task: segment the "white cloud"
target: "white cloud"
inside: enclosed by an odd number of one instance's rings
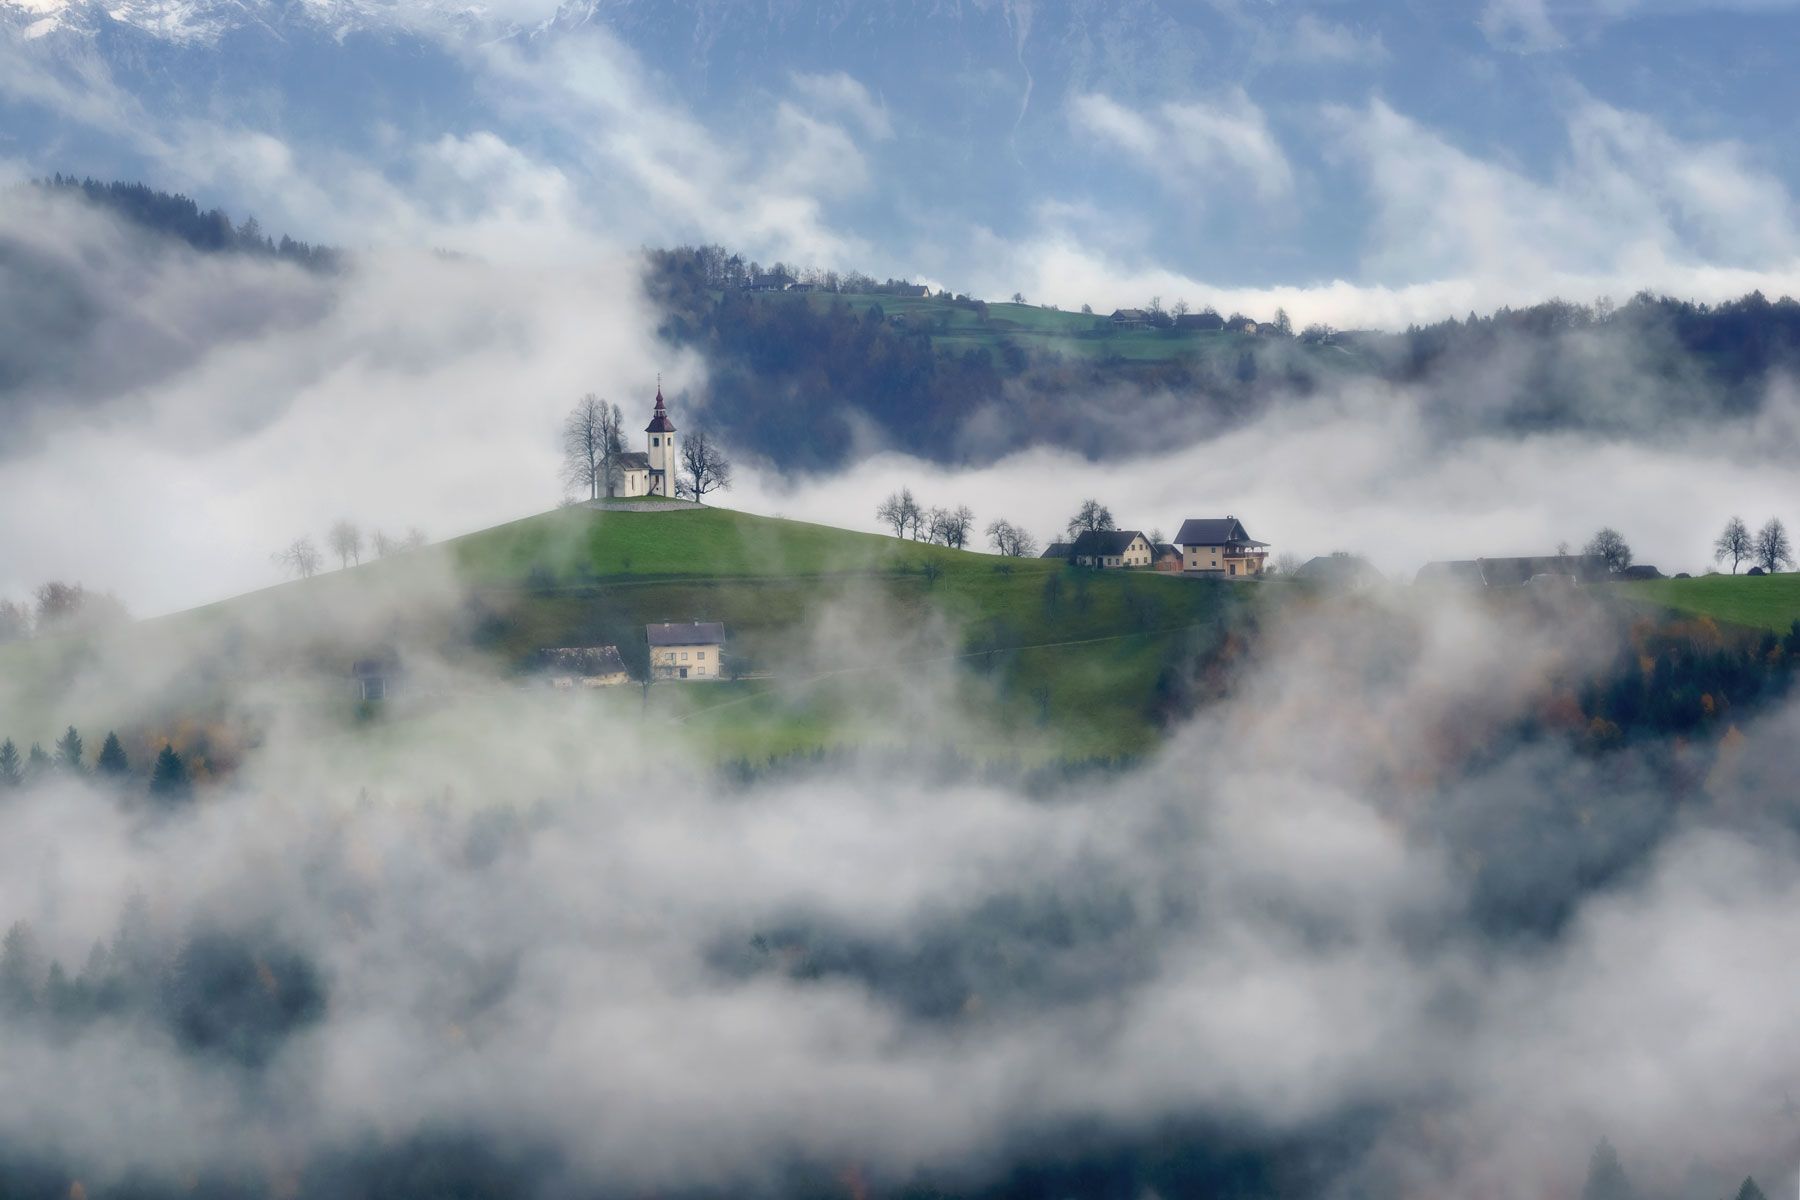
[[[791,76],[795,93],[824,113],[839,113],[851,117],[869,138],[879,141],[893,137],[893,127],[885,105],[877,102],[862,84],[843,71],[824,74],[795,73]]]
[[[1142,114],[1100,94],[1086,94],[1071,101],[1071,122],[1076,131],[1125,153],[1172,190],[1192,195],[1197,204],[1208,194],[1242,195],[1264,202],[1285,199],[1293,192],[1293,169],[1262,112],[1241,89],[1235,89],[1215,103],[1166,103]]]
[[[1725,496],[1747,512],[1780,512],[1789,501],[1794,423],[1800,416],[1800,399],[1787,390],[1771,396],[1763,420],[1678,444],[1624,443],[1608,435],[1567,432],[1520,437],[1510,433],[1449,438],[1428,419],[1421,394],[1361,383],[1310,402],[1297,402],[1197,443],[1099,463],[1049,448],[1030,450],[975,468],[947,468],[892,454],[873,458],[845,476],[788,485],[777,479],[746,477],[733,502],[785,515],[876,530],[875,506],[891,490],[910,485],[926,504],[970,503],[982,525],[998,516],[1023,524],[1043,541],[1051,541],[1084,495],[1103,499],[1123,527],[1170,532],[1186,517],[1232,513],[1244,519],[1253,535],[1304,558],[1345,549],[1362,554],[1396,578],[1409,580],[1421,564],[1434,559],[1548,553],[1561,541],[1579,544],[1605,523],[1625,531],[1639,558],[1668,572],[1705,570],[1720,513],[1694,507],[1693,495]],[[1495,381],[1472,377],[1458,403],[1476,407]]]
[[[1558,49],[1566,45],[1566,40],[1551,20],[1544,0],[1487,0],[1477,23],[1489,41],[1498,47],[1525,52],[1539,52]]]
[[[1291,35],[1283,40],[1285,57],[1298,62],[1375,64],[1388,60],[1389,54],[1380,33],[1360,33],[1346,25],[1326,20],[1306,12],[1295,23]]]

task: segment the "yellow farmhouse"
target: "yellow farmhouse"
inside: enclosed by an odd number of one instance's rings
[[[695,622],[687,623],[664,623],[647,625],[646,631],[649,653],[650,679],[655,680],[716,680],[724,677],[723,667],[725,632],[722,622]]]
[[[1233,516],[1223,518],[1189,519],[1184,521],[1175,539],[1182,552],[1182,568],[1185,573],[1213,574],[1229,578],[1247,578],[1261,576],[1267,555],[1268,544],[1250,538],[1241,522]]]

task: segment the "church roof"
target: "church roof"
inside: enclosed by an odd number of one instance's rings
[[[634,452],[622,452],[617,456],[619,465],[623,470],[649,470],[649,461],[647,452],[636,451]]]
[[[675,432],[675,427],[667,414],[662,393],[659,385],[656,393],[654,414],[650,424],[646,426],[645,432]]]

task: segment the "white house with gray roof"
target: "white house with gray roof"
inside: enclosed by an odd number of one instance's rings
[[[646,626],[651,680],[713,681],[725,678],[724,663],[725,630],[722,623],[693,621],[686,623],[659,623]]]
[[[1262,575],[1268,551],[1268,544],[1251,538],[1240,520],[1230,515],[1223,518],[1192,518],[1184,520],[1175,538],[1175,544],[1181,548],[1183,573],[1205,574],[1234,579],[1256,578]]]

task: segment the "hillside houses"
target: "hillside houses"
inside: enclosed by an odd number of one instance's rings
[[[1052,543],[1041,557],[1064,559],[1073,566],[1099,570],[1144,569],[1162,573],[1250,580],[1263,575],[1269,544],[1250,538],[1242,522],[1230,515],[1223,518],[1187,518],[1173,542],[1156,543],[1140,530],[1091,530],[1080,533],[1072,542]]]

